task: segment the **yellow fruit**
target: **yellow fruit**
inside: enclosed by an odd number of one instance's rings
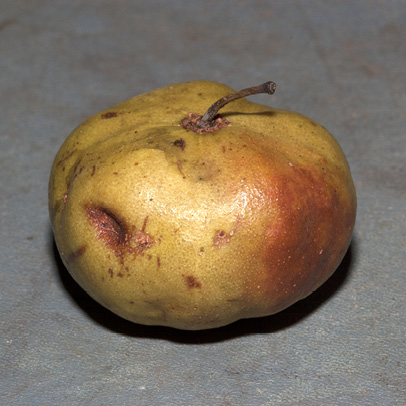
[[[222,326],[239,319],[273,314],[306,297],[327,280],[339,265],[350,243],[356,215],[356,194],[347,161],[339,145],[324,128],[309,118],[293,112],[279,110],[240,99],[226,105],[219,113],[225,127],[201,134],[183,127],[190,113],[203,114],[212,103],[234,91],[225,85],[206,81],[198,81],[172,85],[134,97],[86,120],[68,137],[55,158],[49,185],[49,207],[56,243],[65,266],[73,277],[91,297],[118,315],[137,323],[195,330]]]

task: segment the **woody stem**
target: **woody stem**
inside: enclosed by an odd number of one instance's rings
[[[220,99],[211,105],[204,115],[201,121],[209,123],[212,122],[214,118],[217,114],[220,109],[230,102],[240,98],[243,98],[252,95],[264,93],[267,93],[271,95],[275,92],[276,85],[273,81],[269,81],[260,85],[247,88],[243,89],[239,91],[225,96]]]

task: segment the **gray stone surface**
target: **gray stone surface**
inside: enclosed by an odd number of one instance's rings
[[[155,1],[3,0],[0,4],[0,240],[1,322],[0,403],[6,405],[135,405],[139,406],[228,405],[406,405],[405,265],[406,259],[406,2],[401,0],[339,1],[198,1]],[[124,99],[167,84],[199,79],[217,80],[237,89],[272,79],[279,86],[274,96],[254,96],[253,100],[304,113],[327,127],[335,136],[348,156],[358,193],[359,206],[356,229],[350,251],[334,276],[311,296],[274,317],[241,321],[220,329],[202,332],[185,332],[164,328],[133,325],[120,319],[93,302],[69,277],[54,247],[47,209],[47,182],[53,158],[66,136],[85,118]]]

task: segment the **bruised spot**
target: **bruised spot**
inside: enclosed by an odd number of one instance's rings
[[[231,244],[230,243],[231,239],[239,227],[240,225],[240,217],[237,218],[237,223],[234,229],[232,230],[228,233],[223,230],[216,230],[215,235],[213,239],[213,246],[218,247]]]
[[[125,238],[125,232],[124,228],[122,224],[111,212],[106,209],[102,208],[98,208],[88,207],[86,211],[90,221],[96,229],[98,233],[98,237],[102,240],[108,245],[112,247],[116,247],[120,244],[124,242]]]
[[[197,288],[195,289],[199,289],[201,288],[201,284],[194,276],[190,275],[189,275],[185,277],[187,285],[188,288],[190,289]]]
[[[83,245],[68,255],[67,260],[68,263],[72,263],[73,262],[80,257],[85,253],[87,246],[85,245]]]
[[[110,119],[118,116],[118,113],[116,112],[107,112],[101,115],[102,120],[103,119]]]
[[[137,253],[142,254],[145,250],[150,248],[154,245],[155,241],[154,240],[145,230],[148,219],[148,215],[144,220],[143,226],[141,230],[136,232],[133,238],[136,244]]]
[[[223,230],[217,230],[213,239],[213,246],[218,246],[216,247],[223,245],[227,245],[229,244],[231,239],[231,235]]]
[[[179,138],[181,139],[174,141],[173,145],[181,148],[182,151],[184,151],[186,144],[184,139],[183,138]]]
[[[144,220],[141,230],[135,232],[134,237],[133,235],[132,239],[135,243],[135,247],[132,248],[130,243],[129,245],[128,250],[129,251],[135,254],[143,254],[143,252],[147,249],[151,248],[155,243],[154,239],[150,234],[145,231],[148,220],[148,215]]]
[[[124,264],[124,259],[126,255],[133,255],[136,257],[144,254],[144,251],[152,247],[155,243],[154,237],[145,231],[146,226],[148,219],[148,215],[144,220],[141,230],[137,230],[135,226],[131,227],[131,229],[109,210],[102,208],[87,207],[86,211],[89,219],[95,228],[99,239],[112,249],[117,257],[119,257],[122,265]],[[124,269],[128,271],[128,267]]]

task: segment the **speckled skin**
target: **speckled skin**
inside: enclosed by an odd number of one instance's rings
[[[239,319],[273,314],[306,297],[327,280],[339,265],[350,243],[356,215],[356,195],[346,158],[336,141],[322,126],[299,114],[275,109],[240,99],[225,106],[220,113],[231,122],[231,126],[208,134],[199,135],[180,126],[181,120],[191,112],[203,114],[211,104],[233,90],[222,84],[200,81],[168,86],[130,99],[88,119],[69,136],[55,158],[49,184],[49,208],[56,242],[63,261],[73,278],[97,301],[125,319],[142,324],[171,326],[176,328],[194,330],[218,327]]]

